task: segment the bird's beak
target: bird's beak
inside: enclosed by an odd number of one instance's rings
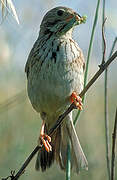
[[[82,18],[79,14],[75,14],[76,24],[77,25],[81,24],[86,22],[86,18],[88,18],[86,16],[82,16]]]
[[[74,25],[78,25],[86,22],[86,18],[88,18],[86,16],[82,16],[82,18],[79,14],[75,13],[73,14],[71,14],[66,20],[66,22],[70,22],[71,20],[75,21]]]

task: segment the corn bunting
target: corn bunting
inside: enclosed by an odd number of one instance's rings
[[[82,105],[81,98],[77,95],[83,90],[84,74],[84,70],[85,64],[83,54],[77,43],[72,39],[72,32],[75,26],[83,23],[85,18],[82,17],[71,9],[66,7],[56,7],[47,12],[42,21],[40,26],[40,30],[38,38],[33,47],[30,53],[26,64],[25,71],[27,75],[27,85],[28,95],[32,105],[35,110],[39,112],[42,120],[42,124],[41,131],[38,142],[44,145],[42,149],[38,153],[36,164],[36,169],[39,170],[41,166],[42,171],[44,171],[49,167],[50,167],[54,160],[60,165],[61,169],[65,170],[67,161],[67,145],[69,140],[71,147],[71,166],[76,169],[74,170],[78,173],[80,169],[84,168],[87,169],[88,164],[85,156],[82,149],[72,121],[72,112],[66,117],[63,123],[55,132],[51,137],[47,135],[49,131],[53,126],[57,120],[60,115],[64,112],[71,102],[74,102],[76,106],[80,109],[82,109]]]

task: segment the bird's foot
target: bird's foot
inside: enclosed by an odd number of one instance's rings
[[[46,151],[48,152],[52,151],[52,146],[50,145],[51,139],[51,137],[44,133],[44,128],[45,124],[43,121],[41,131],[39,138],[39,145],[40,143],[40,139],[41,141],[41,142],[44,146]]]
[[[70,101],[75,104],[78,109],[81,110],[83,109],[82,98],[79,96],[78,96],[76,92],[73,92],[70,97]]]
[[[40,139],[45,148],[46,151],[48,152],[52,151],[52,146],[50,145],[51,139],[51,137],[45,134],[41,135],[40,133]]]

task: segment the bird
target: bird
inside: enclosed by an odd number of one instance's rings
[[[81,169],[88,169],[88,163],[82,148],[73,123],[72,112],[71,112],[66,116],[64,121],[55,131],[50,137],[48,134],[49,131],[57,121],[60,115],[74,102],[78,109],[82,110],[82,100],[79,94],[83,90],[84,80],[84,75],[85,63],[83,53],[76,41],[72,39],[72,34],[74,27],[85,22],[85,17],[81,16],[69,7],[60,6],[52,9],[47,12],[43,18],[40,27],[39,35],[30,52],[25,66],[25,70],[27,77],[27,90],[30,101],[34,109],[39,113],[42,120],[42,125],[40,134],[38,140],[38,145],[42,144],[43,145],[42,149],[38,153],[35,168],[44,172],[49,169],[55,160],[59,165],[61,169],[65,171],[67,164],[67,149],[68,143],[70,143],[71,149],[71,168],[75,170],[76,173],[79,173]]]

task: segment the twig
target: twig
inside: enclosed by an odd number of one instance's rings
[[[108,111],[108,95],[107,97],[108,91],[108,86],[107,82],[108,78],[108,68],[106,68],[105,73],[105,98],[104,103],[105,103],[104,107],[105,111],[105,130],[106,144],[106,155],[107,165],[108,179],[110,180],[111,178],[111,174],[110,159],[110,153],[109,149],[110,150],[109,135],[109,126]],[[112,45],[111,52],[110,50],[109,58],[110,58],[113,52],[115,45],[117,41],[117,37],[116,37]],[[104,45],[105,43],[105,37],[104,39]],[[105,53],[105,50],[104,51]],[[104,59],[105,61],[105,58]],[[103,61],[102,62],[103,64]]]
[[[110,180],[110,151],[108,150],[110,150],[109,135],[109,126],[108,111],[108,69],[105,70],[105,75],[104,90],[104,114],[105,118],[104,116],[105,122],[105,132],[106,146],[106,155],[107,167],[108,179]]]
[[[106,22],[105,13],[105,0],[103,0],[103,4],[102,17],[102,23],[103,21],[102,28],[102,45],[103,53],[102,64],[106,63],[105,62],[105,57],[106,47],[105,34],[105,20]]]
[[[111,63],[112,63],[117,56],[117,52],[116,50],[114,54],[113,52],[113,54],[103,66],[103,67],[100,68],[94,76],[89,82],[87,85],[79,95],[82,97],[98,78],[102,73],[110,64]],[[25,170],[25,169],[28,165],[32,159],[42,146],[36,146],[32,153],[30,154],[20,169],[17,173],[11,180],[17,180],[22,174]],[[56,129],[60,126],[63,121],[64,118],[74,109],[76,109],[76,107],[73,102],[68,109],[60,116],[59,117],[56,123],[52,129],[50,129],[49,134],[50,135],[55,132]],[[5,178],[4,180],[6,180]]]
[[[19,26],[19,21],[16,11],[15,7],[12,1],[12,0],[7,1],[9,0],[7,0],[3,1],[5,0],[0,0],[1,5],[2,9],[2,17],[3,19],[4,15],[5,8],[7,12],[13,16],[18,24]]]
[[[117,110],[116,108],[116,112],[115,119],[114,128],[112,136],[112,155],[111,168],[111,180],[114,180],[115,168],[115,157],[116,143],[117,129]]]
[[[106,46],[105,33],[105,29],[104,31],[105,27],[105,23],[107,19],[108,18],[105,18],[102,25],[102,33],[103,47],[103,53],[102,64],[106,63],[105,62],[105,56],[106,50]]]
[[[113,42],[112,47],[110,52],[109,57],[110,58],[114,50],[115,46],[117,42],[117,38],[116,36]]]
[[[106,44],[105,31],[105,23],[107,19],[106,17],[103,21],[102,26],[102,46],[103,52],[102,61],[100,65],[99,66],[99,67],[103,66],[103,65],[105,62],[106,48]]]
[[[22,166],[18,172],[11,180],[16,180],[24,173],[25,169],[30,162],[34,156],[39,150],[39,148],[40,150],[42,146],[36,146],[32,153],[31,153]]]
[[[87,82],[88,76],[88,70],[90,58],[92,48],[94,36],[95,31],[97,23],[99,10],[100,0],[98,0],[97,3],[95,14],[93,25],[91,34],[90,41],[89,45],[87,58],[86,62],[86,66],[84,78],[84,89],[85,87]],[[76,124],[77,120],[79,117],[81,111],[79,110],[77,114],[76,115],[75,119],[74,120],[74,124]],[[84,102],[85,96],[83,96],[82,102]]]
[[[104,81],[104,113],[105,129],[105,136],[106,144],[105,142],[106,146],[106,162],[107,162],[106,164],[107,166],[108,180],[110,180],[110,157],[109,148],[110,150],[109,145],[109,126],[108,111],[108,75],[107,77],[108,73],[108,69],[106,68],[105,72]],[[102,22],[103,20],[102,29],[102,49],[103,53],[102,62],[100,66],[103,66],[104,62],[105,63],[106,47],[105,29],[105,23],[107,18],[105,18],[105,0],[103,0],[103,9]]]
[[[100,0],[98,0],[96,8],[95,16],[92,30],[91,35],[91,37],[89,47],[87,59],[86,66],[86,68],[88,63],[89,65],[89,61],[92,47],[92,43],[93,39],[96,26],[97,23],[98,13],[99,8]],[[85,82],[86,80],[87,82],[88,70],[87,68],[85,74],[86,72],[86,76],[84,81],[84,84],[87,84]]]

